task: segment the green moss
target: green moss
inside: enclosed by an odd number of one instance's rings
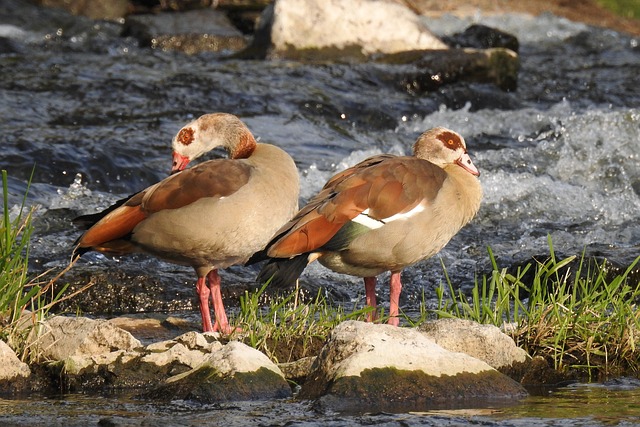
[[[433,376],[420,371],[408,371],[390,367],[363,370],[360,376],[350,376],[340,378],[328,386],[326,392],[305,384],[300,394],[301,398],[321,398],[322,403],[334,410],[343,411],[357,410],[355,411],[370,410],[396,412],[428,410],[446,402],[448,404],[484,400],[516,400],[527,395],[526,390],[518,383],[494,370],[490,370],[476,374],[470,373],[461,373],[454,376]],[[318,397],[313,394],[319,392]]]
[[[179,399],[193,401],[201,403],[213,403],[231,401],[272,399],[286,398],[291,396],[291,389],[281,376],[269,369],[263,367],[254,372],[245,372],[232,375],[225,375],[219,372],[216,368],[209,364],[204,364],[196,369],[172,378],[149,392],[144,393],[143,397],[161,400],[168,400]]]

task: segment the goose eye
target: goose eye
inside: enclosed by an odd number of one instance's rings
[[[452,146],[454,145],[454,141],[451,139],[450,138],[447,142],[448,145]]]

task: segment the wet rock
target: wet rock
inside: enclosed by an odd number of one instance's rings
[[[19,360],[14,351],[4,341],[0,341],[0,393],[13,393],[28,390],[29,386],[28,382],[31,372],[27,364]]]
[[[59,342],[66,341],[60,349],[50,344],[48,357],[57,360],[46,365],[55,388],[65,391],[116,390],[142,388],[149,389],[141,397],[164,400],[187,399],[206,403],[235,400],[265,399],[287,397],[291,395],[291,390],[280,369],[262,353],[239,342],[231,342],[225,345],[218,340],[220,334],[189,331],[170,340],[152,343],[145,347],[139,345],[113,346],[114,339],[105,338],[111,345],[100,347],[53,333],[47,335]],[[85,331],[91,342],[101,334],[88,327],[80,327],[72,322],[61,322],[57,320],[54,324],[66,325],[72,336],[80,334]],[[119,330],[115,335],[130,334],[106,321],[95,321],[88,319],[70,319],[81,325],[88,324],[97,328]]]
[[[374,54],[420,49],[447,49],[446,45],[430,32],[422,19],[408,8],[396,2],[384,0],[357,0],[346,2],[339,0],[277,0],[274,5],[267,8],[260,20],[259,29],[256,33],[250,52],[253,57],[283,58],[325,60],[348,59],[362,60]]]
[[[543,389],[551,387],[557,387],[566,385],[579,380],[579,377],[576,372],[555,370],[542,356],[536,356],[521,363],[515,363],[511,366],[502,368],[499,370],[524,386],[529,390]]]
[[[409,51],[386,55],[376,60],[380,63],[398,65],[407,64],[411,66],[406,68],[398,67],[387,71],[383,79],[391,80],[401,88],[411,93],[420,94],[436,90],[446,84],[462,81],[492,83],[503,90],[512,91],[517,88],[517,80],[520,63],[518,55],[509,49],[497,48],[482,50],[464,48],[460,49],[416,51]]]
[[[496,369],[510,366],[516,363],[522,363],[528,360],[529,356],[524,349],[517,347],[513,339],[505,334],[498,327],[491,325],[484,325],[469,320],[450,318],[452,319],[441,319],[424,323],[418,329],[440,346],[451,352],[461,352],[481,360]]]
[[[131,351],[142,347],[141,343],[128,332],[116,327],[105,320],[97,320],[81,317],[74,317],[56,316],[43,322],[38,338],[34,344],[38,346],[40,357],[46,360],[62,360],[72,356],[90,356],[119,351]]]
[[[518,53],[519,47],[519,43],[518,38],[510,34],[481,24],[475,24],[470,26],[463,32],[444,37],[442,40],[450,46],[457,48],[469,48],[484,49],[502,47]]]
[[[316,399],[320,406],[339,411],[361,410],[391,411],[424,410],[446,403],[498,399],[515,399],[525,396],[526,392],[522,386],[494,369],[484,362],[462,353],[455,353],[445,350],[417,330],[353,321],[347,321],[337,326],[315,362],[309,375],[299,394],[301,399]]]
[[[170,377],[190,370],[204,363],[213,352],[221,349],[223,345],[218,341],[216,334],[202,334],[194,332],[189,332],[173,339],[154,343],[142,348],[138,348],[128,351],[116,351],[101,353],[71,356],[49,365],[50,370],[54,377],[60,380],[59,388],[68,391],[153,387]]]
[[[313,363],[317,357],[313,356],[308,356],[310,357],[305,357],[292,362],[283,363],[279,363],[278,366],[281,370],[287,380],[290,380],[296,383],[303,383],[311,371]]]
[[[224,13],[211,9],[185,11],[180,13],[165,13],[141,15],[132,15],[126,19],[122,35],[135,37],[142,46],[147,46],[155,49],[180,51],[189,54],[205,52],[237,51],[246,47],[248,41],[243,35],[231,22]]]
[[[129,0],[112,0],[108,1],[98,0],[41,0],[40,3],[44,6],[64,9],[75,15],[80,15],[88,17],[92,19],[115,20],[126,16],[129,11]]]
[[[171,400],[178,399],[194,401],[201,403],[210,403],[230,401],[256,400],[285,398],[291,396],[291,390],[279,368],[262,353],[240,342],[233,341],[216,351],[203,363],[189,371],[169,378],[163,383],[154,389],[144,394],[144,397],[162,400]]]
[[[145,355],[140,358],[141,363],[155,366],[166,370],[166,366],[173,366],[174,368],[182,366],[192,369],[204,363],[211,353],[223,349],[223,345],[218,341],[214,334],[203,334],[195,332],[189,332],[171,340],[151,344],[145,348]],[[167,372],[175,372],[173,369]]]

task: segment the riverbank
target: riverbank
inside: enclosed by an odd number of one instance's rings
[[[484,14],[524,13],[536,16],[545,13],[550,13],[576,22],[580,22],[599,27],[625,32],[636,36],[640,35],[640,20],[620,16],[605,8],[593,0],[576,1],[556,0],[513,1],[508,0],[401,0],[415,10],[426,11],[425,15],[438,16],[447,13],[459,16],[467,16],[475,14],[479,10]]]

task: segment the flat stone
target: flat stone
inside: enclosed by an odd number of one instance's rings
[[[464,48],[460,49],[436,50],[414,50],[385,55],[376,58],[376,62],[395,65],[409,65],[409,67],[398,67],[394,70],[385,70],[385,74],[380,77],[384,80],[394,80],[399,87],[413,93],[420,94],[439,89],[442,85],[463,81],[487,83],[492,83],[501,89],[507,91],[512,91],[517,89],[518,76],[520,61],[518,54],[510,49],[502,48],[479,49]]]
[[[230,21],[224,13],[211,9],[202,9],[173,13],[165,13],[129,16],[126,20],[123,35],[137,38],[141,45],[163,50],[175,50],[190,54],[201,52],[207,52],[236,51],[244,48],[247,44],[247,40],[244,36]]]
[[[141,348],[142,344],[128,332],[118,328],[105,320],[97,320],[81,317],[55,316],[43,322],[41,332],[34,344],[39,347],[41,357],[47,360],[62,360],[72,356],[89,356],[121,350],[129,351]]]
[[[128,0],[112,0],[108,1],[98,0],[42,0],[42,5],[49,7],[62,8],[75,15],[81,15],[93,19],[115,20],[125,17],[128,12],[130,4]]]

